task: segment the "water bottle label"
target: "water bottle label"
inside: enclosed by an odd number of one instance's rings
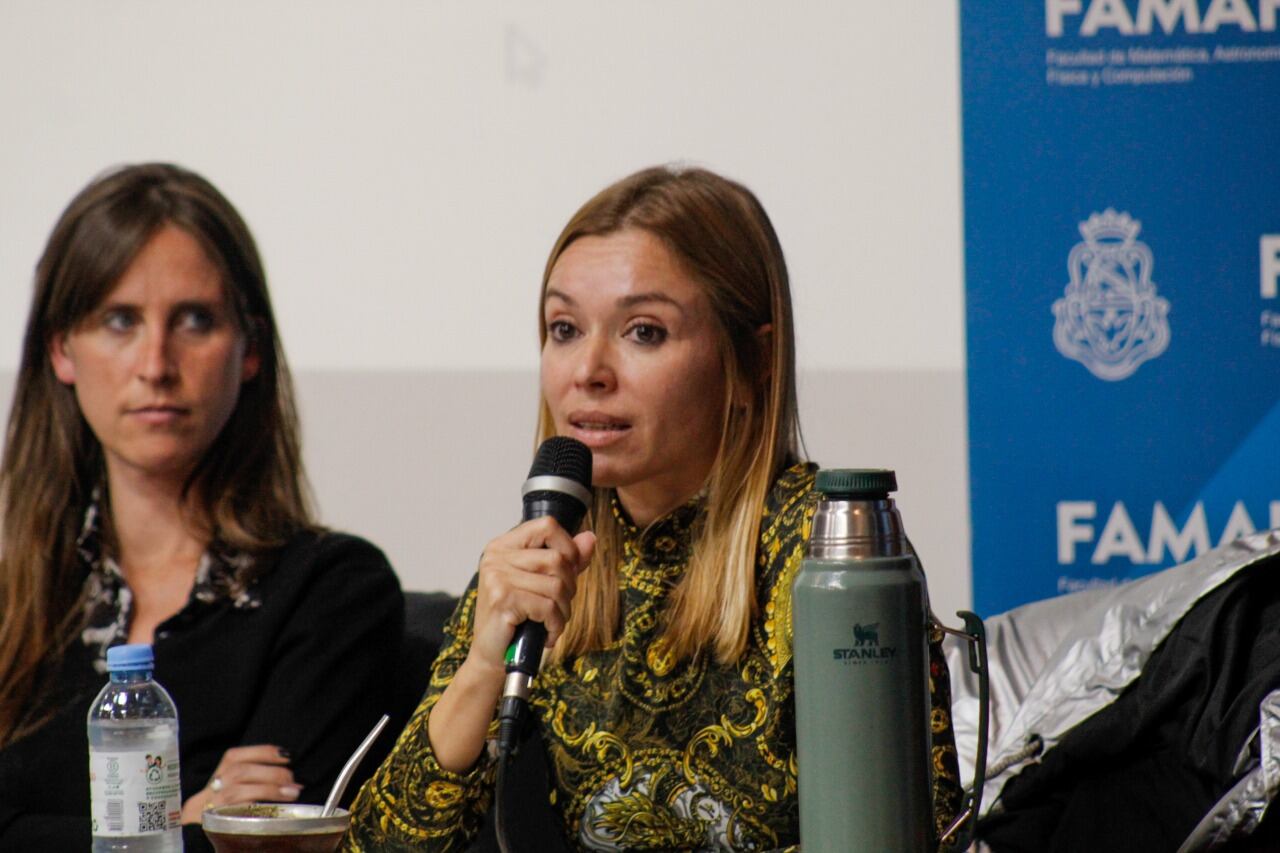
[[[92,810],[92,831],[95,836],[126,836],[159,833],[180,827],[181,801],[179,762],[176,749],[166,752],[90,750],[90,779]]]

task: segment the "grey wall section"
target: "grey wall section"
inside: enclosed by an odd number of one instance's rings
[[[519,521],[519,490],[533,452],[537,380],[535,372],[301,371],[296,377],[303,423],[305,459],[324,523],[367,537],[385,549],[406,588],[462,591],[473,573],[483,544]],[[892,467],[899,473],[899,505],[908,531],[925,564],[935,611],[947,621],[971,600],[963,374],[959,371],[811,371],[800,376],[802,426],[809,456],[827,467]],[[13,371],[0,375],[0,399],[11,399]]]
[[[907,532],[925,567],[933,610],[948,624],[956,624],[955,611],[971,607],[970,539],[967,460],[967,416],[964,372],[957,370],[872,371],[804,371],[800,372],[799,391],[802,428],[810,457],[826,467],[882,467],[896,470],[899,489],[896,497]]]
[[[519,488],[534,452],[536,372],[303,372],[297,378],[303,413],[306,459],[325,522],[372,538],[387,551],[407,588],[461,591],[472,576],[483,544],[519,521]],[[809,456],[827,467],[891,467],[898,471],[903,521],[926,565],[935,612],[952,623],[955,610],[968,607],[971,600],[963,374],[959,371],[812,371],[800,375],[802,426]]]
[[[535,438],[536,376],[519,372],[385,372],[305,372],[296,377],[304,430],[304,454],[324,522],[371,539],[386,551],[406,588],[462,592],[473,574],[484,544],[520,521],[520,486],[529,469]]]

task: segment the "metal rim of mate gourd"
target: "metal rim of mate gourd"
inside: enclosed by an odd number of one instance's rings
[[[331,815],[322,816],[323,806],[307,804],[267,803],[255,803],[210,807],[203,812],[202,823],[204,831],[245,836],[259,836],[336,833],[347,829],[351,817],[347,810],[338,808]]]

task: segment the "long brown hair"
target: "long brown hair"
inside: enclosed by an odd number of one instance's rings
[[[737,661],[747,646],[752,618],[756,614],[755,573],[760,521],[765,497],[781,469],[800,457],[793,324],[787,268],[775,230],[758,198],[744,186],[703,169],[666,166],[642,170],[604,189],[574,214],[553,246],[543,274],[543,300],[552,269],[567,247],[577,239],[637,227],[657,237],[705,290],[717,321],[720,353],[727,377],[720,443],[707,484],[706,512],[690,564],[668,602],[663,638],[668,652],[678,661],[710,649],[721,662]],[[621,531],[609,508],[612,490],[596,489],[591,524],[598,538],[596,557],[580,579],[571,619],[555,651],[558,660],[609,644],[619,628],[617,562],[621,554]],[[539,415],[539,441],[554,434],[554,423],[544,398]],[[545,346],[547,330],[540,321],[541,341]]]
[[[298,424],[292,384],[278,337],[261,260],[247,226],[232,205],[203,177],[171,164],[146,164],[119,168],[95,179],[72,200],[54,227],[36,269],[34,289],[0,469],[0,747],[39,726],[47,716],[41,682],[53,676],[82,619],[81,594],[83,571],[77,560],[76,542],[86,507],[106,477],[102,449],[79,410],[73,389],[59,382],[50,365],[49,348],[53,337],[70,331],[99,305],[152,236],[164,226],[176,226],[194,237],[220,272],[240,329],[258,352],[262,363],[255,377],[243,384],[231,418],[184,485],[197,528],[235,548],[257,554],[278,546],[293,532],[314,524],[302,466]]]

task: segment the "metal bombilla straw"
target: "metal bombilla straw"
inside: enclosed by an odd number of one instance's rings
[[[336,780],[323,806],[322,817],[331,816],[349,783],[356,769],[378,736],[389,721],[389,716],[384,714],[375,726],[359,745],[346,762]]]

